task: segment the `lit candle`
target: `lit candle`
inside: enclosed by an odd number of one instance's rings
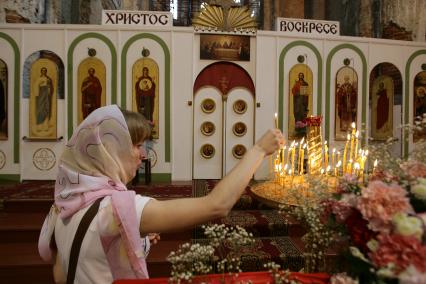
[[[294,174],[295,168],[295,150],[297,146],[298,143],[297,143],[293,146],[292,153],[292,170],[291,168],[292,174]]]
[[[359,131],[356,131],[355,138],[355,146],[354,155],[355,155],[354,159],[355,161],[357,160],[358,152],[358,148],[359,138],[358,140],[359,135]]]
[[[352,174],[352,163],[353,163],[352,159],[350,159],[347,165],[347,169],[346,173],[348,174]]]
[[[302,170],[301,169],[301,164],[302,152],[302,148],[304,140],[304,136],[300,142],[298,154],[298,172],[299,174]]]
[[[278,121],[278,115],[279,114],[275,113],[275,120],[274,118],[275,124],[275,128],[278,129],[279,128]]]
[[[338,176],[339,174],[339,169],[342,163],[339,159],[337,163],[334,172],[335,170],[335,176]]]
[[[336,150],[337,149],[333,148],[332,155],[332,160],[331,167],[334,168],[335,166],[335,154]]]
[[[349,159],[352,160],[353,158],[354,152],[353,154],[354,149],[355,135],[355,124],[356,123],[352,122],[352,134],[350,135],[351,137],[350,148],[350,152]]]
[[[304,154],[306,146],[307,146],[306,143],[305,143],[302,150],[301,155],[301,160],[300,158],[301,164],[300,175],[303,175],[304,173]]]
[[[377,168],[378,162],[378,161],[376,158],[373,165],[373,173],[374,175]]]
[[[287,155],[287,164],[290,164],[290,157],[293,146],[294,148],[295,141],[293,140],[288,150]]]
[[[286,146],[285,145],[282,149],[282,163],[283,165],[286,164],[285,155]]]
[[[350,138],[350,134],[347,135],[347,140],[345,146],[343,156],[343,173],[346,173],[347,156],[347,152],[349,144]]]
[[[331,169],[331,167],[329,166],[327,166],[326,171],[326,175],[328,175]]]
[[[326,140],[324,143],[324,152],[325,156],[324,163],[324,168],[327,168],[328,167],[329,157],[327,142]]]
[[[360,165],[357,161],[354,165],[354,173],[358,178],[360,170]]]

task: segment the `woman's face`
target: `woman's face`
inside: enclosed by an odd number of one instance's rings
[[[135,145],[133,145],[132,149],[134,157],[135,157],[135,171],[139,168],[142,162],[142,160],[146,158],[147,157],[144,145],[143,146],[144,142],[142,140],[141,142]]]

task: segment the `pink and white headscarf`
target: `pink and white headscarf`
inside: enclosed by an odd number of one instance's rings
[[[134,177],[135,164],[139,161],[132,148],[133,146],[126,122],[122,113],[115,104],[97,109],[93,112],[80,124],[67,144],[59,162],[59,168],[55,186],[55,202],[44,222],[40,235],[38,247],[41,257],[47,261],[52,261],[52,252],[50,245],[57,217],[64,219],[70,217],[81,209],[90,205],[99,198],[110,196],[113,211],[114,219],[118,224],[119,234],[115,235],[100,236],[102,245],[106,254],[111,270],[114,279],[121,278],[148,278],[148,274],[145,260],[146,254],[143,248],[149,245],[149,239],[140,239],[139,226],[134,199],[135,191],[128,191],[125,185]],[[123,263],[120,254],[120,245],[124,245],[129,260]],[[98,224],[102,224],[104,214],[98,214]]]

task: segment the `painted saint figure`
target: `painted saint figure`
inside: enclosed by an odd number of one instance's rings
[[[52,80],[47,74],[47,68],[43,67],[42,66],[41,71],[40,77],[36,81],[36,91],[37,89],[36,98],[36,123],[38,126],[42,126],[42,130],[48,130],[48,122],[51,118],[52,114],[52,101],[54,89]]]
[[[291,91],[293,95],[293,111],[295,122],[296,123],[300,121],[302,121],[306,118],[309,111],[308,107],[309,103],[308,83],[304,80],[304,75],[301,71],[298,75],[298,81],[295,82],[293,86]]]
[[[82,95],[82,107],[83,119],[87,117],[90,113],[101,106],[102,86],[99,79],[95,75],[95,68],[88,68],[88,75],[82,83],[81,89]]]
[[[143,67],[142,76],[138,78],[135,86],[136,92],[136,100],[137,108],[138,112],[144,115],[148,120],[152,122],[154,121],[154,117],[153,112],[154,114],[155,98],[155,90],[156,86],[154,80],[149,74],[149,70],[147,67]]]
[[[355,88],[351,82],[349,76],[345,74],[344,78],[344,82],[341,86],[337,85],[337,111],[340,121],[340,131],[346,131],[350,129],[351,123],[356,121],[357,105],[357,92]]]
[[[3,128],[3,124],[6,120],[6,94],[5,89],[3,85],[2,80],[0,80],[0,132],[2,132]]]
[[[379,85],[379,89],[377,92],[377,113],[376,126],[376,130],[379,130],[384,127],[389,117],[389,98],[383,82],[382,81]]]
[[[422,87],[424,86],[417,88],[415,99],[415,115],[416,117],[420,117],[424,114],[426,113],[426,87]]]

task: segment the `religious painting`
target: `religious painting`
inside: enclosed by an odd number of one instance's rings
[[[313,74],[310,68],[305,64],[296,64],[291,69],[289,73],[289,103],[288,136],[293,139],[305,136],[306,132],[306,126],[305,119],[312,114],[313,104]]]
[[[79,64],[78,70],[77,91],[78,95],[77,97],[78,113],[77,115],[79,124],[92,112],[98,108],[106,105],[106,69],[104,63],[96,57],[88,57]]]
[[[58,74],[57,79],[58,77],[56,93],[58,99],[64,99],[65,95],[64,88],[65,77],[64,76],[64,65],[60,57],[53,52],[48,50],[40,50],[31,54],[25,61],[23,68],[23,98],[30,98],[31,89],[30,80],[30,76],[31,70],[33,63],[39,59],[44,58],[48,59],[56,64]]]
[[[7,140],[8,136],[8,128],[7,130],[8,122],[8,71],[6,63],[4,61],[0,59],[0,140]]]
[[[214,134],[215,130],[215,126],[212,122],[208,121],[204,121],[206,122],[203,122],[200,128],[201,131],[203,135],[208,136],[210,136]]]
[[[157,63],[153,60],[149,58],[141,58],[134,63],[132,70],[132,82],[133,90],[132,109],[144,115],[144,117],[152,124],[152,136],[155,140],[159,138],[159,69]]]
[[[357,122],[357,114],[358,78],[356,71],[352,67],[345,66],[338,70],[336,75],[335,96],[335,140],[347,140],[347,133],[352,129],[351,126],[352,122]]]
[[[371,115],[371,137],[376,140],[387,140],[388,138],[393,136],[393,113],[394,83],[392,77],[385,75],[383,75],[376,78],[373,83],[371,98],[372,102]]]
[[[200,34],[200,59],[213,60],[245,61],[250,61],[250,36],[234,35],[222,35]]]
[[[426,71],[422,71],[415,76],[414,83],[414,99],[413,122],[417,119],[423,119],[426,114]],[[424,130],[415,132],[413,136],[414,142],[416,142],[420,139],[426,139],[426,129],[422,129]]]
[[[45,58],[40,58],[33,63],[31,67],[30,78],[30,101],[29,124],[29,138],[36,139],[57,139],[57,93],[58,71],[57,65],[52,60]]]

